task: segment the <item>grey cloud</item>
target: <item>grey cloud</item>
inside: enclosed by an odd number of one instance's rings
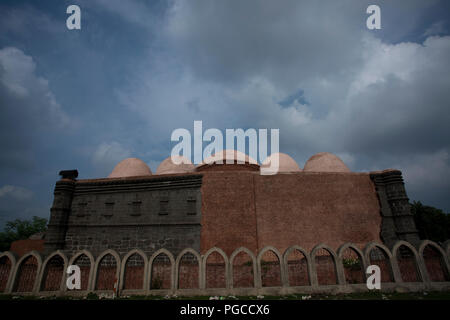
[[[322,76],[340,72],[353,65],[358,63],[360,40],[364,32],[361,22],[365,15],[365,10],[361,4],[348,1],[329,1],[324,6],[322,2],[283,1],[282,3],[270,1],[197,1],[189,2],[177,1],[169,17],[166,31],[174,46],[193,71],[203,77],[217,81],[244,81],[253,77],[264,76],[285,87],[293,82],[295,87],[300,79]]]
[[[28,200],[32,198],[33,196],[33,192],[29,189],[17,186],[9,185],[4,185],[4,186],[0,188],[0,198],[7,198],[9,197],[18,200]]]
[[[29,167],[33,161],[33,144],[36,140],[39,133],[48,132],[52,129],[64,128],[69,125],[69,119],[56,100],[49,87],[47,80],[35,74],[36,65],[32,58],[17,48],[7,47],[0,50],[0,110],[1,114],[0,123],[0,144],[3,148],[0,158],[0,162],[3,167],[22,169]]]
[[[132,152],[125,146],[120,143],[115,141],[109,142],[104,142],[97,146],[92,155],[92,162],[95,167],[98,168],[98,172],[103,176],[107,176],[112,170],[117,163],[127,158],[132,156]]]

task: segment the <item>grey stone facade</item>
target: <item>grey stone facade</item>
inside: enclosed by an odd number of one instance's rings
[[[69,179],[62,179],[56,183],[54,195],[54,202],[52,206],[45,247],[46,252],[57,250],[64,250],[69,255],[83,249],[89,249],[93,254],[97,254],[107,249],[113,249],[122,254],[137,248],[149,255],[160,248],[165,248],[176,254],[186,247],[190,247],[200,251],[201,194],[200,190],[202,175],[192,175],[141,178],[131,179],[105,179],[77,181]]]
[[[375,186],[380,205],[380,210],[382,217],[381,238],[386,245],[390,246],[398,240],[403,240],[416,245],[420,240],[411,211],[403,180],[401,171],[397,170],[387,170],[380,172],[370,174]]]

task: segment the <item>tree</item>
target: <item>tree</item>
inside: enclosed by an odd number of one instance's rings
[[[411,205],[411,209],[414,216],[415,223],[417,228],[419,232],[419,237],[422,239],[426,239],[431,240],[437,242],[443,242],[450,239],[450,214],[445,214],[442,210],[429,206],[423,205],[419,200],[418,202],[414,201]]]
[[[3,232],[0,232],[0,252],[9,250],[12,242],[18,240],[27,239],[33,234],[46,231],[47,219],[33,216],[32,220],[28,220],[16,219],[17,220],[7,222]]]

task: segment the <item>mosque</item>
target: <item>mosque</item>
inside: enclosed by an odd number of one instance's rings
[[[59,172],[62,178],[56,182],[50,218],[44,244],[44,251],[48,253],[60,249],[70,255],[86,248],[94,254],[113,248],[121,255],[136,247],[149,255],[161,248],[165,248],[177,255],[183,248],[190,247],[202,253],[213,247],[219,247],[230,255],[236,248],[244,246],[255,252],[268,245],[275,247],[281,252],[293,245],[300,245],[308,251],[319,243],[325,243],[335,250],[343,243],[350,242],[361,248],[371,241],[383,242],[388,246],[400,239],[416,244],[419,240],[400,171],[391,169],[373,172],[351,172],[340,158],[330,153],[319,153],[312,156],[301,169],[294,159],[283,153],[273,155],[260,164],[244,155],[245,161],[237,162],[239,151],[227,150],[214,155],[214,161],[206,161],[194,167],[186,158],[181,165],[174,164],[170,157],[162,161],[154,174],[143,160],[131,158],[119,162],[108,177],[96,179],[77,179],[77,170]],[[279,172],[273,175],[261,175],[260,171],[274,155],[279,157]]]

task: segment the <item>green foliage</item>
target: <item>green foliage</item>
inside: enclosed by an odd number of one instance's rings
[[[437,242],[443,242],[450,239],[450,214],[445,214],[442,210],[429,206],[423,205],[420,201],[418,202],[414,201],[411,205],[411,210],[414,216],[416,227],[418,229],[420,238],[423,239],[428,239]]]
[[[359,270],[361,269],[360,262],[358,258],[344,258],[343,261],[344,268],[348,268],[352,270]]]
[[[87,300],[99,300],[99,298],[97,294],[93,292],[89,292],[86,297]]]
[[[16,219],[17,220],[7,222],[3,232],[0,232],[0,252],[6,251],[10,249],[10,246],[13,241],[25,239],[36,233],[42,232],[46,231],[47,219],[33,216],[32,220],[28,220]]]

